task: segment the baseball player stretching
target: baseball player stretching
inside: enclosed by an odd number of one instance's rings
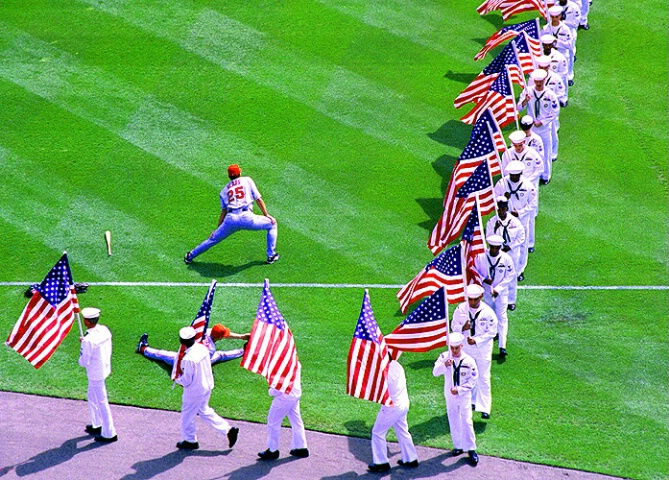
[[[277,230],[277,221],[268,214],[265,204],[255,184],[251,178],[241,176],[241,169],[238,164],[233,164],[228,167],[228,174],[230,181],[223,189],[220,194],[222,210],[217,227],[212,233],[210,237],[184,256],[184,262],[189,265],[194,259],[238,230],[267,230],[267,263],[271,264],[277,261],[280,257],[276,252]],[[254,200],[264,216],[255,215],[252,210]]]

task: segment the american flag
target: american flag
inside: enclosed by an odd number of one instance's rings
[[[368,291],[365,291],[361,310],[349,351],[347,367],[347,394],[354,397],[372,401],[390,407],[392,403],[388,390],[388,367],[389,363],[388,350],[383,336],[375,320],[370,304]]]
[[[490,37],[482,49],[475,55],[474,59],[478,61],[484,58],[490,50],[491,50],[502,43],[513,38],[522,32],[526,32],[528,36],[528,40],[532,46],[533,52],[539,52],[541,48],[539,38],[539,20],[537,17],[536,19],[511,25],[504,27]]]
[[[475,203],[475,193],[479,191],[479,196],[482,203],[482,212],[489,213],[494,209],[494,197],[492,191],[492,184],[491,175],[488,165],[488,158],[492,153],[496,156],[494,143],[490,135],[482,135],[468,145],[472,148],[464,150],[452,174],[444,201],[444,213],[433,230],[427,245],[435,255],[459,236]]]
[[[464,250],[464,254],[466,261],[466,274],[467,284],[471,280],[481,286],[482,280],[474,268],[474,260],[477,254],[485,252],[485,245],[481,225],[481,220],[478,209],[478,203],[474,207],[467,223],[463,231],[461,239],[461,244]]]
[[[66,252],[48,273],[41,283],[33,287],[33,293],[31,298],[7,339],[6,344],[17,352],[38,369],[45,363],[56,350],[70,330],[76,313],[80,311],[67,255]]]
[[[477,11],[480,15],[484,15],[492,11],[499,9],[504,0],[485,0],[478,8],[477,6]]]
[[[261,375],[266,378],[270,387],[287,394],[291,392],[300,367],[293,335],[278,308],[269,287],[269,282],[266,278],[264,285],[261,298],[252,329],[250,338],[240,365],[250,371]]]
[[[547,10],[542,0],[504,0],[499,7],[504,21],[508,20],[513,15],[527,11],[538,10],[543,17],[547,20]]]
[[[497,80],[502,75],[511,75],[512,80],[519,84],[523,83],[522,75],[516,54],[513,48],[508,44],[473,81],[470,85],[463,90],[454,101],[455,108],[459,108],[468,103],[475,102],[484,97]]]
[[[424,301],[392,332],[385,337],[388,347],[402,351],[424,352],[437,348],[446,346],[448,327],[448,314],[446,304],[446,298],[445,287],[441,287]]]
[[[402,313],[406,313],[409,305],[420,299],[430,295],[443,286],[446,291],[449,304],[462,301],[464,292],[464,281],[462,263],[462,251],[460,243],[446,250],[424,267],[413,280],[403,287],[397,294]]]
[[[208,327],[211,309],[217,284],[216,280],[213,280],[199,310],[191,325],[196,330],[195,342],[203,342],[206,331]],[[177,355],[177,357],[172,369],[171,379],[174,380],[180,376],[183,372],[181,367],[181,363],[186,351],[186,345],[181,345]]]
[[[539,44],[537,44],[537,49],[532,48],[528,40],[528,38],[525,32],[521,32],[521,34],[514,38],[511,42],[516,51],[517,57],[521,66],[522,70],[525,75],[529,75],[535,68],[535,58],[541,55],[539,48]]]
[[[465,148],[461,156],[475,158],[476,154],[469,154],[468,149],[473,148],[469,145],[475,146],[482,138],[485,144],[486,149],[490,138],[492,135],[492,142],[497,151],[503,153],[507,148],[504,138],[497,122],[489,109],[481,114],[473,127],[469,143]],[[486,157],[488,161],[492,175],[501,175],[502,173],[498,155],[493,148]]]
[[[479,117],[485,110],[490,109],[491,113],[498,123],[501,128],[516,120],[517,114],[514,93],[511,87],[510,76],[503,71],[497,78],[488,91],[484,96],[478,99],[475,107],[461,119],[464,123],[471,124],[475,124]]]

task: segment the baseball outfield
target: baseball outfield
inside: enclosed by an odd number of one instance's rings
[[[27,302],[21,295],[28,283],[40,281],[64,250],[68,250],[75,281],[93,283],[80,304],[99,307],[114,337],[113,373],[107,382],[111,403],[178,410],[181,397],[161,368],[133,353],[139,336],[147,331],[152,346],[176,349],[178,328],[192,321],[212,277],[219,281],[211,319],[239,332],[250,329],[264,278],[270,279],[276,301],[293,332],[303,367],[303,419],[311,430],[367,437],[379,406],[345,396],[346,356],[366,285],[370,285],[371,304],[384,334],[401,322],[394,286],[408,282],[432,257],[424,244],[441,213],[442,198],[453,164],[467,142],[471,128],[460,123],[451,102],[491,58],[477,64],[472,58],[487,38],[504,24],[498,14],[479,17],[472,2],[452,4],[435,0],[264,1],[56,0],[49,2],[7,0],[0,5],[0,220],[1,224],[0,327],[7,335]],[[493,412],[487,423],[475,414],[479,453],[639,479],[667,478],[669,464],[667,174],[667,4],[656,0],[639,3],[595,0],[590,15],[591,30],[579,33],[575,85],[561,117],[560,152],[551,184],[541,189],[536,252],[532,254],[516,311],[510,314],[509,355],[505,363],[493,362]],[[279,263],[266,266],[262,233],[238,233],[186,267],[181,257],[211,233],[219,214],[218,193],[226,181],[225,167],[235,161],[255,180],[279,226]],[[85,399],[87,378],[77,364],[79,341],[74,330],[47,364],[37,371],[10,349],[0,349],[0,390]],[[417,444],[446,449],[450,447],[441,382],[430,374],[437,352],[403,355],[412,405],[408,422]],[[214,367],[217,384],[211,404],[223,417],[263,422],[269,405],[265,380],[238,367],[238,361]],[[112,231],[113,256],[107,256],[103,234]],[[527,13],[506,23],[533,18]]]

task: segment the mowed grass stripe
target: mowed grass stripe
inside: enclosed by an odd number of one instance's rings
[[[136,1],[119,4],[94,0],[81,0],[106,13],[116,16],[160,38],[166,39],[226,70],[259,83],[310,107],[342,124],[356,129],[392,145],[399,146],[425,160],[432,160],[439,152],[437,146],[425,140],[424,132],[441,123],[444,114],[430,105],[409,101],[395,91],[344,68],[324,61],[317,57],[306,58],[278,45],[264,33],[210,9],[199,9],[177,2],[156,2]]]
[[[291,163],[284,166],[264,150],[215,127],[209,123],[171,105],[160,102],[151,96],[98,69],[87,67],[67,53],[5,25],[0,32],[4,36],[15,35],[20,39],[12,47],[0,53],[3,63],[0,67],[0,75],[84,119],[102,127],[174,167],[205,182],[215,190],[221,187],[221,156],[239,159],[274,172],[278,183],[271,207],[278,212],[277,216],[290,228],[340,254],[367,266],[381,276],[387,271],[386,264],[410,257],[410,246],[422,241],[422,231],[416,227],[413,235],[406,235],[406,229],[399,218],[354,197],[332,196],[338,187]],[[367,239],[357,233],[381,220],[386,234],[395,239],[396,249],[377,249],[377,258],[370,258],[365,251]],[[310,198],[310,208],[296,202],[294,198]],[[90,98],[96,99],[91,104],[83,101]],[[120,238],[126,238],[122,230]]]

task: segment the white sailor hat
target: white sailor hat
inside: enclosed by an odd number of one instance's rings
[[[506,196],[502,195],[496,197],[496,202],[499,206],[500,203],[508,204],[508,200]]]
[[[467,298],[477,298],[483,295],[484,291],[482,287],[476,284],[467,285],[465,289],[465,294]]]
[[[533,81],[541,81],[545,80],[547,76],[547,72],[545,70],[541,69],[536,69],[532,71],[531,75],[530,75]]]
[[[558,5],[554,5],[548,9],[548,14],[552,17],[561,15],[563,11],[563,7],[562,7]]]
[[[549,66],[551,62],[551,58],[549,56],[543,55],[537,58],[536,62],[539,67],[545,67]]]
[[[506,165],[505,169],[505,173],[508,174],[518,174],[523,172],[525,165],[521,162],[517,160],[513,160]]]
[[[187,326],[189,327],[184,327],[180,329],[179,333],[179,337],[184,340],[188,340],[192,339],[196,336],[196,332],[194,328],[191,326]]]
[[[96,319],[100,317],[100,309],[91,307],[86,307],[81,310],[81,312],[82,316],[86,319]]]
[[[502,236],[501,235],[493,234],[495,235],[491,235],[486,238],[487,243],[492,246],[500,246],[504,244],[504,240]]]
[[[532,126],[534,123],[534,119],[529,115],[524,115],[520,120],[521,127],[522,126]]]
[[[509,135],[509,137],[510,141],[514,144],[524,143],[526,139],[526,134],[522,131],[518,130],[513,132]]]
[[[463,344],[464,340],[464,336],[459,332],[451,332],[448,336],[448,342],[449,346],[459,346]]]
[[[556,41],[556,37],[551,34],[545,34],[540,37],[540,39],[541,43],[547,45],[552,44]]]

